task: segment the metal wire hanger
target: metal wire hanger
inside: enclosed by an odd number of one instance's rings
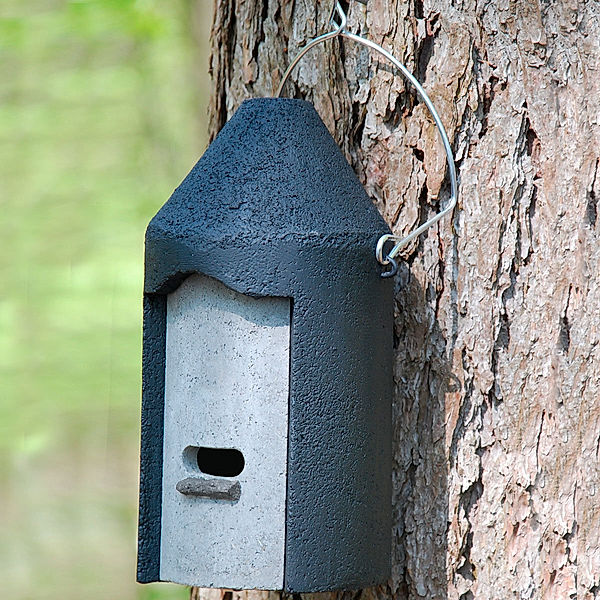
[[[446,215],[451,212],[457,203],[458,193],[456,170],[453,154],[447,134],[440,117],[431,100],[421,85],[408,69],[389,52],[374,42],[346,30],[347,16],[338,0],[336,1],[331,15],[330,22],[334,29],[315,38],[304,46],[288,67],[283,76],[277,92],[277,97],[281,97],[283,89],[293,70],[302,58],[306,54],[314,47],[328,40],[338,37],[345,38],[365,46],[375,51],[391,62],[414,87],[428,109],[434,121],[440,135],[446,153],[451,190],[451,195],[446,205],[441,211],[403,238],[395,235],[387,234],[380,237],[376,246],[376,258],[381,265],[391,265],[390,269],[382,273],[382,277],[390,277],[396,274],[398,266],[395,258],[402,248]],[[394,242],[394,247],[384,256],[384,247],[387,242]]]

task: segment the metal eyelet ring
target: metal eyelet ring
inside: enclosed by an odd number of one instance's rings
[[[388,278],[392,277],[396,275],[398,271],[398,265],[396,260],[388,255],[386,255],[385,259],[389,265],[391,265],[390,270],[382,271],[381,276],[383,278]]]

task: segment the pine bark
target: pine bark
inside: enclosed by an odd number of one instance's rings
[[[600,191],[600,4],[595,0],[370,0],[366,5],[350,0],[349,27],[391,50],[423,83],[442,116],[455,152],[460,181],[460,201],[452,217],[441,222],[406,250],[397,279],[395,337],[394,453],[394,535],[393,576],[387,585],[368,590],[321,595],[333,599],[363,596],[375,599],[588,599],[600,597],[600,222],[597,204]],[[399,76],[366,49],[335,40],[309,54],[299,66],[285,95],[310,99],[340,145],[370,195],[394,231],[403,234],[435,212],[448,196],[444,155],[433,124],[424,107]],[[331,3],[313,0],[216,0],[212,37],[211,71],[214,87],[209,119],[212,138],[245,98],[273,95],[288,62],[306,41],[327,30]],[[193,589],[191,597],[204,600],[278,600],[278,593]]]

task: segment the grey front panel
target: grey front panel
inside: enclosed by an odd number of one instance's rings
[[[291,302],[284,298],[252,298],[239,293],[208,277],[192,274],[167,298],[167,311],[164,447],[160,572],[161,580],[197,586],[248,589],[283,589],[285,537],[290,334]],[[193,448],[232,449],[242,452],[245,463],[239,475],[201,472]],[[176,490],[177,483],[190,479],[221,484],[240,482],[239,500],[215,499],[184,494]],[[187,484],[182,489],[201,487]]]

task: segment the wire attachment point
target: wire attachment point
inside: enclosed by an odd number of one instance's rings
[[[388,255],[387,254],[385,258],[386,262],[385,265],[390,265],[389,269],[381,272],[381,278],[389,278],[393,277],[397,274],[398,270],[398,264],[396,260]]]
[[[335,30],[344,29],[347,23],[347,16],[340,3],[336,1],[331,11],[329,23],[333,26]]]
[[[281,96],[283,89],[293,70],[304,55],[315,46],[330,39],[341,37],[356,42],[373,50],[394,65],[413,86],[431,114],[440,135],[446,155],[451,189],[450,199],[442,210],[410,233],[404,237],[388,234],[381,236],[377,243],[376,250],[376,257],[379,263],[383,265],[393,264],[392,269],[381,276],[389,277],[396,273],[397,267],[394,259],[402,248],[454,209],[458,198],[458,188],[456,170],[452,149],[447,134],[440,117],[431,100],[420,83],[408,69],[389,52],[374,42],[346,30],[347,16],[339,1],[336,1],[331,13],[330,22],[334,29],[330,32],[318,36],[304,46],[288,67],[283,76],[277,91],[277,97]],[[396,243],[388,254],[383,255],[383,246],[388,240]]]

